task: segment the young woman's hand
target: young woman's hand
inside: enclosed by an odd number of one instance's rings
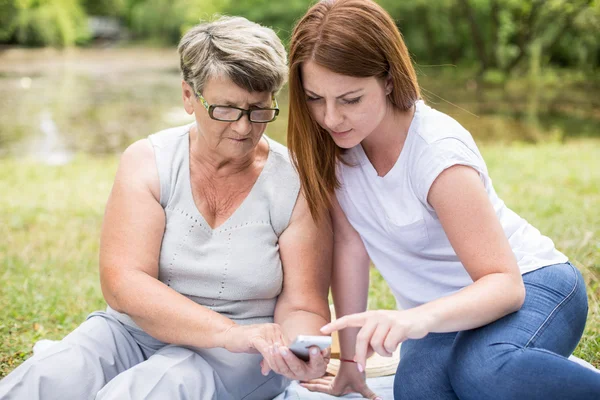
[[[299,384],[311,391],[323,392],[335,396],[342,396],[349,393],[358,393],[365,398],[375,400],[380,398],[367,386],[364,373],[358,371],[355,363],[341,362],[340,367],[336,376],[325,376],[305,382]]]
[[[365,366],[369,347],[382,356],[390,357],[400,343],[408,339],[421,339],[430,332],[431,321],[427,316],[419,315],[412,310],[401,311],[393,310],[376,310],[344,316],[320,328],[322,333],[327,334],[350,327],[361,327],[357,336],[354,360],[359,371],[363,371]]]
[[[279,324],[256,324],[252,325],[232,325],[224,336],[225,343],[223,347],[232,352],[259,353],[264,357],[260,365],[262,374],[267,375],[270,370],[294,380],[308,380],[323,376],[325,374],[330,352],[329,349],[321,351],[318,347],[310,347],[309,361],[299,360],[287,347],[287,341]]]

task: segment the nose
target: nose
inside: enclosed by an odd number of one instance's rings
[[[249,116],[245,113],[240,119],[231,123],[232,128],[237,134],[241,136],[245,136],[249,134],[251,132],[252,128],[252,124],[249,119]]]
[[[332,130],[340,126],[343,121],[343,116],[338,108],[335,103],[330,103],[325,106],[325,114],[323,120],[326,127]]]

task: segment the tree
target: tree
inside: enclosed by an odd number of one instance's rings
[[[21,0],[12,2],[16,9],[13,31],[8,34],[15,36],[17,43],[35,46],[52,46],[63,47],[85,42],[89,37],[89,33],[86,15],[78,0]]]
[[[578,16],[587,11],[592,12],[592,6],[593,0],[534,0],[525,2],[516,0],[500,0],[480,1],[478,5],[470,0],[457,0],[462,10],[464,17],[468,22],[472,33],[472,42],[475,46],[481,73],[491,68],[499,68],[507,75],[511,73],[521,64],[530,51],[532,44],[540,42],[542,55],[554,49],[563,37],[574,30],[574,22]],[[489,25],[489,32],[485,31]]]

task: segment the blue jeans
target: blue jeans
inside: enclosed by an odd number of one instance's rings
[[[548,266],[523,275],[526,291],[525,302],[520,310],[485,326],[467,331],[437,334],[433,333],[419,340],[409,340],[401,345],[401,360],[394,380],[394,399],[421,399],[433,400],[440,399],[531,399],[600,399],[600,374],[567,359],[579,342],[584,329],[588,310],[585,286],[580,272],[569,263]]]

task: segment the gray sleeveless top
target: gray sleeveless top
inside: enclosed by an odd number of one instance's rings
[[[193,200],[191,188],[189,162],[189,132],[193,124],[161,131],[148,137],[154,149],[160,184],[160,203],[165,210],[166,224],[161,247],[159,263],[159,280],[199,304],[215,311],[241,324],[272,322],[276,300],[282,289],[283,277],[282,265],[279,253],[278,238],[288,225],[299,191],[299,179],[290,161],[287,148],[265,136],[269,145],[268,157],[261,173],[248,195],[232,216],[216,229],[212,229],[198,210]],[[107,311],[127,325],[138,327],[131,318],[108,307]]]

